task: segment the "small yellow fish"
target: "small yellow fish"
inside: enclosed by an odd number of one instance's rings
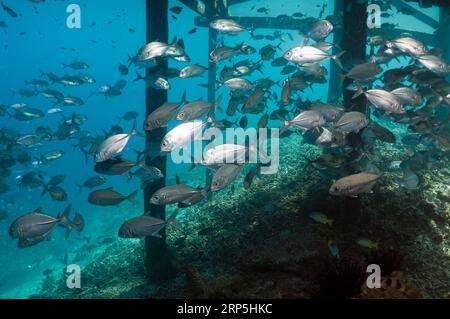
[[[334,221],[326,216],[325,214],[318,212],[313,212],[309,214],[309,217],[315,221],[323,224],[327,224],[331,227]]]
[[[377,242],[373,242],[372,240],[364,238],[360,238],[356,240],[356,243],[361,246],[372,249],[378,250],[379,248],[379,243]]]

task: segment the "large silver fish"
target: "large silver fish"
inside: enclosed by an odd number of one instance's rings
[[[189,206],[193,204],[193,198],[197,203],[198,199],[198,195],[201,198],[205,198],[207,193],[210,190],[206,188],[203,189],[199,188],[195,188],[182,184],[176,184],[178,185],[166,186],[158,190],[154,193],[150,199],[150,203],[157,205],[164,205],[177,203],[185,206]]]
[[[399,98],[395,95],[387,91],[380,89],[373,89],[365,91],[362,91],[362,89],[358,89],[353,98],[359,96],[362,92],[366,97],[372,104],[376,108],[384,111],[389,114],[392,113],[398,114],[402,114],[407,113],[403,106]]]
[[[293,127],[303,132],[310,130],[319,128],[325,124],[324,118],[320,112],[313,110],[310,110],[302,112],[293,119],[289,121],[286,120],[282,121],[283,125],[282,129],[280,134],[286,131],[290,128]]]
[[[345,53],[345,50],[335,55],[331,55],[325,52],[318,48],[311,46],[299,46],[301,47],[296,47],[289,50],[285,52],[283,56],[286,60],[302,64],[305,63],[312,63],[319,62],[325,60],[329,58],[333,59],[342,69],[342,65],[339,59],[339,57]]]
[[[182,69],[181,70],[179,76],[181,78],[189,78],[199,76],[203,74],[208,68],[202,66],[198,64],[192,64],[194,65],[187,66]]]
[[[311,110],[313,110],[319,112],[324,118],[327,122],[335,122],[344,114],[344,110],[342,108],[329,104],[318,102],[317,102],[310,106]]]
[[[352,132],[357,133],[369,124],[369,120],[362,112],[348,112],[344,113],[340,119],[336,123],[333,128],[344,134],[348,134]]]
[[[431,55],[424,55],[417,57],[417,60],[427,68],[427,69],[440,76],[445,76],[450,73],[450,65],[447,61],[440,57]]]
[[[242,174],[243,165],[235,164],[227,164],[220,167],[216,172],[213,177],[211,184],[211,191],[214,192],[218,191],[224,188],[229,185],[240,176],[241,172]]]
[[[185,97],[186,99],[186,91],[184,91],[183,95],[180,102],[176,103],[169,103],[167,102],[160,106],[148,115],[144,123],[144,130],[149,131],[153,130],[160,127],[165,127],[170,120],[175,118],[176,114],[177,114],[177,110],[182,104],[186,102]]]
[[[400,102],[404,105],[410,105],[416,107],[417,107],[423,104],[423,98],[419,92],[411,88],[407,87],[401,87],[391,91],[390,93],[394,94]]]
[[[243,78],[237,77],[238,78],[233,78],[226,80],[222,85],[226,86],[232,90],[239,91],[246,91],[250,90],[254,88],[254,84],[252,83],[248,80]]]
[[[359,64],[354,66],[349,72],[342,76],[349,78],[360,81],[367,81],[375,78],[378,73],[382,72],[382,68],[376,63],[365,63],[363,64]]]
[[[377,181],[381,176],[370,173],[365,172],[361,172],[361,173],[350,175],[342,178],[338,180],[330,187],[329,192],[331,195],[338,196],[347,196],[354,197],[361,193],[366,192],[370,192],[373,187]]]
[[[206,125],[211,122],[211,118],[204,122],[197,120],[183,123],[177,126],[170,131],[166,134],[161,142],[160,148],[162,152],[170,152],[181,148],[188,143],[192,141],[202,139],[201,133]]]
[[[228,59],[237,54],[238,54],[242,53],[241,49],[243,44],[241,44],[231,48],[233,47],[228,47],[223,45],[214,49],[210,52],[209,59],[210,62],[219,62]]]
[[[237,144],[221,144],[223,145],[218,145],[211,148],[207,150],[204,154],[202,164],[209,166],[218,164],[233,163],[240,163],[240,164],[244,163],[248,148],[246,146]],[[255,151],[254,147],[250,147],[251,151]]]
[[[201,118],[208,114],[212,114],[213,111],[219,107],[220,102],[222,98],[222,95],[219,95],[213,105],[200,99],[191,103],[187,103],[181,108],[176,117],[177,121],[190,121]]]
[[[314,23],[308,35],[308,37],[312,39],[317,42],[318,41],[325,39],[333,30],[333,25],[330,21],[326,20],[319,20]]]
[[[138,202],[134,199],[138,192],[138,190],[136,190],[129,195],[125,196],[119,193],[112,190],[112,187],[108,188],[94,191],[88,195],[88,202],[95,205],[106,206],[114,206],[118,205],[124,201],[129,200],[134,206],[138,206]]]
[[[33,212],[20,217],[15,220],[11,225],[9,229],[9,235],[13,238],[32,238],[40,236],[47,237],[50,232],[60,223],[64,224],[67,228],[66,238],[69,235],[74,225],[70,221],[68,217],[71,209],[71,205],[68,205],[61,216],[56,218],[42,213],[42,209],[38,208]]]
[[[142,237],[151,236],[160,238],[159,231],[167,225],[173,224],[177,213],[176,210],[169,218],[167,221],[162,220],[154,217],[148,216],[141,216],[133,218],[125,222],[120,228],[118,233],[119,237],[126,238],[138,238]]]
[[[386,46],[389,48],[393,48],[393,47],[401,51],[402,52],[410,54],[414,56],[422,55],[427,53],[428,51],[424,43],[411,37],[405,36],[407,37],[402,37],[389,41],[386,42]]]
[[[136,122],[134,122],[133,128],[131,132],[127,134],[116,134],[109,137],[104,141],[102,143],[98,148],[95,155],[95,159],[96,163],[105,161],[112,158],[124,150],[130,138],[135,135],[143,135],[136,131]]]
[[[234,35],[239,33],[241,32],[248,31],[250,31],[245,28],[235,21],[230,19],[217,19],[210,22],[210,27],[220,32],[222,32]]]

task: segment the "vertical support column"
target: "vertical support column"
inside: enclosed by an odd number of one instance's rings
[[[450,7],[441,6],[439,9],[439,27],[434,36],[435,40],[436,46],[442,49],[444,53],[442,57],[447,61],[450,62],[450,44],[448,39],[448,35],[450,32]]]
[[[167,255],[165,229],[160,230],[161,238],[151,237],[145,237],[145,265],[148,278],[150,282],[160,282],[166,280],[172,273],[172,269],[170,261]],[[146,0],[146,18],[147,24],[146,33],[147,43],[153,41],[158,40],[164,42],[168,42],[168,0]],[[149,202],[151,195],[157,190],[165,185],[165,180],[161,179],[153,183],[149,184],[144,191],[144,209],[146,214],[161,219],[165,219],[165,206],[158,206],[154,205]],[[162,104],[167,101],[167,91],[150,88],[146,88],[146,116]],[[159,153],[159,144],[166,132],[166,128],[159,128],[152,131],[146,131],[146,149],[150,150],[153,156]],[[148,156],[145,164],[157,167],[166,175],[166,157],[157,157],[152,160]],[[168,67],[167,59],[160,62],[160,67],[164,69]]]
[[[361,4],[353,0],[344,0],[343,35],[340,45],[341,49],[347,51],[342,57],[343,66],[344,65],[350,66],[355,61],[365,61],[366,57],[367,20],[367,4],[364,2]],[[343,92],[344,104],[347,108],[351,107],[353,111],[358,111],[368,115],[368,110],[365,96],[362,93],[359,97],[352,99],[354,92],[345,90],[345,87],[352,81],[346,78],[343,82]]]
[[[215,63],[207,62],[209,63],[208,78],[208,87],[207,89],[208,103],[214,103],[216,99],[216,83],[217,67]],[[210,19],[212,19],[219,14],[219,9],[226,12],[226,8],[224,2],[219,3],[219,1],[217,0],[212,3],[210,3],[206,6],[206,10],[205,15]],[[208,27],[208,58],[210,53],[217,45],[217,38],[218,32],[214,29]],[[210,185],[213,176],[211,170],[206,169],[206,175],[205,182],[207,186]]]
[[[350,0],[343,0],[343,29],[342,38],[340,44],[341,49],[346,51],[341,60],[343,65],[349,68],[357,61],[366,61],[367,16],[367,3],[358,4],[358,1]],[[343,99],[347,110],[351,108],[352,111],[359,111],[369,116],[369,112],[367,107],[366,98],[363,93],[358,98],[352,99],[354,92],[344,89],[352,81],[346,77],[342,84]],[[350,216],[358,216],[362,210],[359,199],[347,197],[343,201],[340,207],[343,215]]]
[[[329,73],[330,73],[328,93],[328,102],[334,102],[340,98],[342,90],[341,84],[342,85],[339,75],[339,73],[343,72],[337,65],[337,64],[332,61],[330,63],[330,68]],[[344,0],[334,0],[334,16],[339,18],[344,9]],[[333,36],[333,43],[341,43],[343,30],[342,28],[335,28]],[[335,45],[332,49],[332,54],[337,54],[339,50]]]

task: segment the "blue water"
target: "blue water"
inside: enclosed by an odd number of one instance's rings
[[[63,69],[62,64],[78,60],[88,63],[89,69],[80,71],[94,76],[97,83],[68,88],[56,83],[52,87],[66,94],[81,97],[85,102],[84,106],[62,107],[64,116],[70,117],[73,112],[85,114],[88,119],[81,129],[100,135],[102,130],[109,131],[110,127],[117,124],[117,117],[132,109],[140,113],[137,119],[139,131],[145,118],[145,86],[142,81],[134,82],[136,67],[130,66],[128,75],[122,76],[118,70],[119,63],[128,65],[128,55],[133,55],[146,43],[145,24],[145,1],[98,0],[50,1],[35,4],[24,0],[17,1],[7,0],[3,2],[19,13],[19,17],[13,19],[0,9],[0,19],[6,22],[7,28],[0,29],[0,104],[8,106],[18,103],[25,103],[46,113],[44,118],[27,122],[20,122],[7,116],[0,118],[0,127],[15,129],[23,135],[32,134],[37,126],[49,126],[55,130],[61,119],[61,114],[47,114],[47,110],[55,106],[47,99],[40,96],[25,98],[11,92],[26,86],[24,81],[39,78],[41,70],[59,75],[79,72],[74,70]],[[0,298],[25,298],[37,291],[44,276],[41,272],[56,265],[64,265],[61,261],[67,252],[70,256],[87,242],[83,238],[89,237],[90,243],[108,238],[117,238],[117,230],[125,220],[143,213],[143,191],[137,196],[140,206],[134,207],[127,201],[116,207],[93,206],[86,201],[90,190],[84,189],[80,192],[77,185],[83,183],[85,179],[94,175],[92,157],[86,165],[83,154],[78,150],[73,150],[71,140],[46,142],[41,148],[30,150],[34,160],[43,152],[60,149],[65,151],[64,157],[44,166],[33,165],[26,167],[18,163],[12,169],[11,175],[5,180],[11,189],[0,196],[0,209],[8,210],[9,218],[0,222]],[[84,216],[86,227],[80,236],[74,234],[64,240],[64,229],[56,229],[51,235],[52,240],[24,249],[19,249],[16,242],[8,236],[9,225],[14,219],[39,207],[43,207],[45,212],[53,216],[62,212],[68,203]],[[300,11],[308,16],[318,17],[324,3],[329,3],[324,12],[323,18],[334,13],[333,1],[295,1],[289,0],[276,3],[269,1],[250,1],[230,7],[230,14],[237,16],[275,16]],[[192,62],[208,66],[208,28],[197,27],[197,33],[187,34],[193,27],[195,14],[185,6],[175,20],[169,12],[169,40],[176,36],[183,39]],[[70,195],[66,202],[55,202],[47,195],[41,196],[42,189],[21,189],[17,187],[17,178],[30,171],[41,171],[46,178],[62,173],[67,176],[61,186]],[[169,101],[179,101],[183,91],[187,90],[187,100],[193,101],[199,98],[207,99],[207,89],[198,85],[207,83],[207,73],[200,77],[191,79],[170,79]],[[175,174],[180,174],[183,181],[198,187],[204,183],[204,173],[200,168],[195,175],[184,173],[188,165],[175,166],[168,161],[167,184],[173,184]],[[123,195],[141,187],[137,179],[129,181],[123,176],[107,176],[107,183],[101,188],[112,187]],[[409,15],[397,15],[382,22],[396,22],[406,29],[428,33],[433,30]],[[87,96],[102,85],[112,84],[124,78],[128,83],[120,96],[108,98],[101,95]],[[223,40],[229,47],[244,42],[258,49],[268,42],[254,40],[248,32],[236,36],[219,35],[219,43]],[[303,100],[328,102],[329,83],[313,85],[313,90],[308,88],[301,95]],[[66,9],[70,2],[81,6],[81,29],[69,29],[65,22],[68,15]],[[251,82],[262,77],[270,77],[275,80],[284,79],[279,74],[280,68],[271,67],[269,62],[264,62],[263,76],[256,71],[248,78]],[[296,31],[282,31],[292,35],[293,41],[285,37],[275,57],[281,56],[287,49],[300,45],[302,39]],[[137,136],[132,138],[123,154],[125,158],[135,160],[135,154],[131,149],[144,149],[145,140]],[[422,10],[428,15],[438,20],[438,9],[434,7]],[[223,94],[222,106],[225,110],[228,100],[228,89],[222,88],[217,92]],[[234,62],[246,59],[259,60],[258,52],[251,56],[240,56],[233,58]],[[268,15],[251,10],[251,6],[271,8]],[[180,69],[188,64],[170,60],[169,66]],[[255,125],[261,115],[249,115],[249,126]],[[132,122],[121,121],[125,132],[131,130]],[[383,68],[395,68],[405,64],[394,61]],[[275,30],[266,29],[254,31],[263,34],[270,34]],[[269,101],[269,111],[277,108],[276,101]],[[268,127],[279,127],[279,121],[270,121]],[[227,119],[233,122],[241,117],[240,113]],[[181,5],[178,1],[170,0],[168,6]],[[330,60],[321,63],[330,71]],[[90,261],[89,256],[79,263],[84,265]],[[333,43],[334,38],[332,33],[326,40]],[[177,125],[177,121],[171,121],[169,129]],[[276,86],[277,94],[281,96],[281,89]],[[231,66],[230,62],[220,64],[219,71],[224,64]],[[280,41],[276,39],[272,45],[278,45]],[[225,118],[224,114],[219,114],[218,119]]]

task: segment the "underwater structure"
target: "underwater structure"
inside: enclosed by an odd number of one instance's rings
[[[52,71],[40,71],[47,84],[34,81],[34,91],[21,91],[21,99],[28,95],[50,96],[53,107],[49,111],[63,114],[63,121],[42,123],[41,131],[51,136],[47,139],[17,124],[17,137],[3,125],[0,137],[5,151],[4,158],[18,163],[16,144],[39,159],[20,170],[19,189],[41,190],[50,202],[38,199],[39,206],[20,209],[31,214],[8,213],[11,223],[2,232],[18,240],[17,246],[39,255],[46,244],[65,257],[22,258],[42,275],[21,289],[13,280],[6,280],[5,297],[62,298],[446,298],[450,292],[450,203],[448,141],[450,51],[447,34],[450,30],[450,8],[439,1],[314,1],[310,3],[231,0],[146,0],[137,8],[141,38],[123,48],[119,71],[124,82],[102,86],[80,102],[68,89],[87,84],[76,77],[96,64],[77,62],[63,66],[74,73],[52,77]],[[234,128],[280,129],[279,168],[277,174],[260,174],[261,164],[242,166],[232,180],[214,189],[219,169],[200,162],[175,164],[168,154],[179,149],[163,151],[163,142],[171,132],[192,120],[225,129]],[[53,159],[75,154],[81,158],[69,164],[87,171],[108,178],[87,180],[78,187],[90,188],[89,193],[80,195],[63,181],[54,181]],[[120,111],[93,114],[83,121],[75,108],[90,104],[107,105],[120,98],[121,105],[132,101],[133,107],[113,124]],[[28,123],[45,116],[7,95],[2,109],[15,120]],[[24,222],[21,216],[42,218],[53,227],[36,236],[24,236],[14,226]],[[68,290],[66,264],[82,264],[82,288]],[[372,289],[366,285],[368,264],[380,266],[382,288]],[[370,28],[368,5],[378,5],[382,26]],[[61,142],[63,153],[44,155],[39,144]],[[178,200],[154,197],[167,188],[174,187]],[[198,114],[188,119],[180,119],[180,112],[189,104]],[[156,113],[173,108],[165,124],[153,119]],[[194,65],[199,75],[183,78],[181,71]],[[8,259],[17,254],[4,235]],[[294,55],[305,47],[316,51],[304,53],[310,61]],[[138,53],[124,62],[124,51],[137,49]],[[59,240],[58,228],[65,228],[67,241]],[[2,205],[12,211],[20,205],[3,201]],[[83,135],[84,121],[95,121]],[[106,125],[114,125],[100,135],[95,131]],[[299,118],[303,114],[318,116],[317,120]],[[135,34],[138,27],[127,26],[129,34]],[[42,127],[59,125],[55,133]],[[121,212],[107,218],[100,213]],[[142,123],[146,140],[139,138]],[[15,15],[4,8],[9,20]],[[106,84],[111,75],[101,77]],[[137,79],[128,77],[135,70]],[[426,31],[412,27],[416,23]],[[247,157],[251,146],[245,146]],[[112,40],[113,49],[119,40]]]

